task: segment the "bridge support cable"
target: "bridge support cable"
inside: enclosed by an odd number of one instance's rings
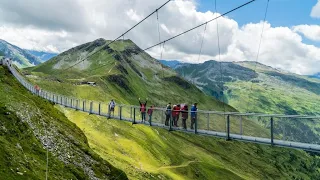
[[[141,52],[138,53],[146,52],[148,50],[160,45],[164,45],[163,44],[168,42],[178,37],[191,31],[201,27],[209,23],[226,15],[241,8],[246,6],[258,0],[252,0],[245,3],[221,15],[210,20],[201,24],[190,29],[179,34],[167,39],[153,45],[149,47],[144,49],[143,48]],[[94,70],[104,67],[106,65],[101,65],[103,66],[98,67],[95,69]],[[159,7],[158,10],[159,12]],[[156,14],[156,11],[155,12]]]
[[[98,52],[102,50],[103,50],[103,48],[110,45],[115,42],[128,33],[139,25],[150,17],[154,14],[156,13],[171,1],[172,0],[169,0],[167,1],[154,11],[147,16],[132,27],[125,32],[123,33],[118,37],[113,40],[107,44],[106,44],[101,47],[96,51],[92,53],[83,59],[71,66],[64,69],[64,70],[68,70],[72,68],[80,63],[84,61]]]
[[[161,61],[163,57],[163,52],[165,49],[165,41],[162,45],[160,57]],[[162,69],[162,75],[164,79],[164,74],[163,65],[161,65]],[[161,45],[160,46],[161,48]]]
[[[225,100],[224,93],[223,76],[222,66],[221,57],[221,52],[220,43],[219,26],[218,19],[216,21],[217,40],[218,52],[219,54],[218,55],[220,74],[220,84],[221,92],[223,93],[218,93],[222,95],[223,108],[224,112],[226,112],[226,108],[225,105],[226,101]],[[217,4],[217,1],[216,0],[214,1],[215,5],[215,12],[217,15],[218,18]]]
[[[156,11],[157,25],[158,34],[159,42],[161,42],[161,37],[160,26],[159,17],[158,8]],[[160,43],[159,47],[160,51],[161,55],[160,53],[160,59],[158,60],[163,60],[162,57],[162,52],[164,48],[164,44],[166,43],[163,43],[163,47],[162,48]],[[161,63],[162,71],[162,75],[164,79],[164,69],[162,64]]]
[[[267,15],[269,7],[269,1],[271,0],[267,0],[267,2],[264,16],[264,20],[263,22],[261,34],[259,43],[256,57],[254,69],[254,73],[256,71],[259,58],[261,47],[262,42],[263,38],[264,31],[266,22]],[[253,88],[253,83],[251,80],[251,85],[249,93],[249,96],[252,92]],[[249,112],[249,105],[250,107],[249,99],[251,98],[248,98],[247,104],[247,108],[246,112]]]
[[[203,45],[204,43],[205,34],[207,29],[207,23],[206,23],[204,28],[204,32],[203,33],[201,42],[200,47],[198,58],[198,64],[199,62],[201,57]]]
[[[225,13],[220,15],[221,16],[216,17],[201,24],[192,28],[181,33],[176,35],[161,42],[157,44],[156,44],[144,49],[144,51],[146,51],[157,46],[162,43],[170,41],[176,38],[181,36],[182,35],[194,30],[207,24],[226,15],[250,4],[258,0],[252,0],[250,1],[249,1]]]

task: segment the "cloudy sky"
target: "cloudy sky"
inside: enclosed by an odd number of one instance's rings
[[[51,52],[62,52],[74,46],[99,38],[114,39],[161,5],[168,0],[28,0],[0,0],[0,38],[26,49]],[[265,64],[300,74],[312,74],[320,72],[320,0],[270,0],[270,4],[258,61]],[[206,33],[202,27],[165,44],[163,55],[163,59],[175,59],[187,62],[199,63],[211,59],[219,60],[219,53],[217,45],[217,23],[218,21],[222,61],[239,61],[246,60],[255,61],[257,54],[260,39],[267,0],[255,0],[257,1],[243,8],[207,25]],[[166,39],[215,17],[248,1],[249,0],[217,0],[217,13],[214,7],[214,0],[173,0],[159,11],[159,17],[161,40]],[[154,15],[127,35],[125,39],[131,39],[143,49],[155,44],[159,41],[156,16]],[[160,58],[161,48],[157,47],[148,51],[154,58]],[[198,59],[203,33],[204,37],[202,55]]]

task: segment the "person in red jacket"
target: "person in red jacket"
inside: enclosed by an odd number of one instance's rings
[[[188,118],[188,105],[185,104],[183,108],[182,106],[181,112],[182,116],[182,124],[184,129],[187,129],[186,121]]]
[[[144,123],[146,119],[146,111],[148,98],[147,98],[145,103],[141,102],[141,99],[139,98],[140,109],[142,121],[142,123]]]
[[[178,125],[178,122],[181,108],[180,110],[180,104],[179,104],[175,106],[174,106],[173,110],[172,114],[173,113],[172,117],[173,115],[173,122],[175,127],[178,127],[177,123]]]

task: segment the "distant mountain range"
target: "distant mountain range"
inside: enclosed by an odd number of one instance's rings
[[[314,75],[310,76],[312,78],[316,78],[320,79],[320,72]]]
[[[37,57],[31,54],[27,51],[22,49],[3,40],[0,40],[0,51],[7,57],[12,58],[12,59],[16,65],[20,68],[28,67],[40,64],[42,61]]]
[[[9,43],[9,42],[0,39],[0,56],[4,56],[12,59],[14,63],[15,64],[20,68],[30,67],[41,64],[41,63],[46,61],[57,55],[58,54],[53,53],[41,52],[30,50],[26,50],[14,45]]]
[[[37,57],[43,61],[44,62],[58,55],[57,53],[51,53],[38,51],[30,50],[25,50],[27,51],[31,54]]]

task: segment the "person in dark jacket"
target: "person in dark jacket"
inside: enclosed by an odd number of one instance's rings
[[[187,129],[186,121],[188,118],[188,105],[185,104],[181,111],[182,117],[182,125],[184,129]]]
[[[197,103],[194,103],[194,104],[191,109],[191,114],[190,112],[191,116],[191,129],[194,129],[194,125],[197,119]]]
[[[142,121],[142,123],[144,123],[146,119],[146,111],[148,98],[147,97],[146,102],[143,103],[143,101],[142,103],[140,97],[139,99],[140,109]]]
[[[171,103],[168,103],[167,108],[166,106],[165,116],[166,114],[165,126],[169,126],[169,121],[171,117],[171,113],[172,109]]]
[[[151,127],[152,116],[154,108],[154,105],[152,105],[148,110],[147,112],[149,117],[149,123]]]

